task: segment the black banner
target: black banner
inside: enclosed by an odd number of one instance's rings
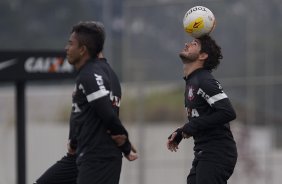
[[[64,79],[70,78],[74,78],[75,74],[75,70],[73,66],[69,64],[65,56],[65,52],[55,51],[30,51],[32,52],[26,51],[0,51],[0,81],[16,81],[39,80]]]

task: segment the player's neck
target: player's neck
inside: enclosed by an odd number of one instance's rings
[[[84,66],[90,58],[91,57],[84,56],[86,57],[82,57],[79,61],[80,62],[78,62],[74,65],[76,70],[78,70]]]
[[[99,58],[104,58],[104,57],[102,52],[99,52],[97,56]]]
[[[184,63],[183,66],[183,71],[184,77],[185,77],[189,76],[192,72],[198,69],[203,67],[202,63],[198,62],[194,62],[190,63]]]

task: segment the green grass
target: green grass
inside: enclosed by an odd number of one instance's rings
[[[156,122],[173,121],[177,122],[184,121],[185,117],[184,104],[184,97],[183,93],[184,93],[182,89],[175,89],[175,90],[150,93],[149,95],[146,95],[142,98],[134,98],[126,96],[123,98],[121,106],[121,119],[124,121],[134,121],[141,120],[145,122]]]

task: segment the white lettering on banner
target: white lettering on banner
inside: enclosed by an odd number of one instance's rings
[[[37,57],[30,57],[25,61],[24,65],[25,71],[29,73],[70,73],[74,70],[73,66],[68,63],[66,59],[64,59],[61,57],[49,57],[45,58],[41,57],[35,58]]]

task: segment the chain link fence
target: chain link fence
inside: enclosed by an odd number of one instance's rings
[[[239,152],[238,163],[233,175],[230,179],[229,184],[239,183],[244,184],[250,183],[263,184],[280,184],[280,172],[282,165],[281,122],[282,118],[281,113],[282,107],[279,98],[282,91],[282,68],[280,58],[282,47],[279,39],[282,35],[282,27],[280,23],[282,18],[282,6],[279,0],[247,0],[228,1],[220,0],[146,0],[142,1],[132,0],[117,1],[109,0],[91,2],[87,0],[82,0],[77,7],[72,3],[67,4],[62,7],[58,4],[62,9],[52,16],[60,16],[64,23],[64,31],[54,29],[61,24],[55,22],[53,27],[49,20],[44,25],[38,24],[38,16],[32,16],[26,12],[30,17],[37,18],[29,28],[32,33],[38,32],[39,36],[38,43],[48,39],[48,44],[41,47],[63,48],[67,36],[61,36],[67,34],[67,28],[79,19],[98,19],[104,21],[108,32],[105,54],[122,80],[123,98],[121,106],[121,117],[139,151],[140,159],[131,163],[124,161],[122,174],[121,183],[143,184],[158,183],[185,183],[193,157],[193,141],[189,140],[181,143],[180,151],[174,154],[167,151],[165,145],[168,134],[176,127],[185,122],[185,117],[183,105],[184,82],[182,78],[182,66],[178,53],[191,38],[183,31],[182,20],[185,12],[192,7],[198,5],[206,6],[214,12],[217,22],[216,28],[212,34],[222,48],[224,58],[221,64],[214,74],[224,87],[237,112],[237,120],[231,123],[238,146]],[[28,183],[32,183],[40,174],[64,154],[68,128],[68,118],[70,107],[71,94],[73,86],[68,83],[64,85],[37,84],[29,84],[27,90],[28,150]],[[15,183],[15,146],[14,88],[8,85],[0,87],[0,140],[2,151],[0,162],[0,183]],[[53,30],[50,37],[39,34],[42,28],[47,25]],[[19,3],[32,5],[31,1],[14,1],[14,11],[21,9]],[[100,17],[97,12],[91,15],[91,8],[88,4],[104,11]],[[78,9],[72,13],[72,20],[68,19],[71,8],[71,4]],[[79,17],[78,8],[84,9],[83,16]],[[5,31],[5,36],[2,40],[7,40],[9,31]],[[53,35],[58,35],[52,43]],[[23,37],[22,44],[27,43]],[[26,38],[34,38],[30,34]],[[37,47],[35,42],[31,48]]]

